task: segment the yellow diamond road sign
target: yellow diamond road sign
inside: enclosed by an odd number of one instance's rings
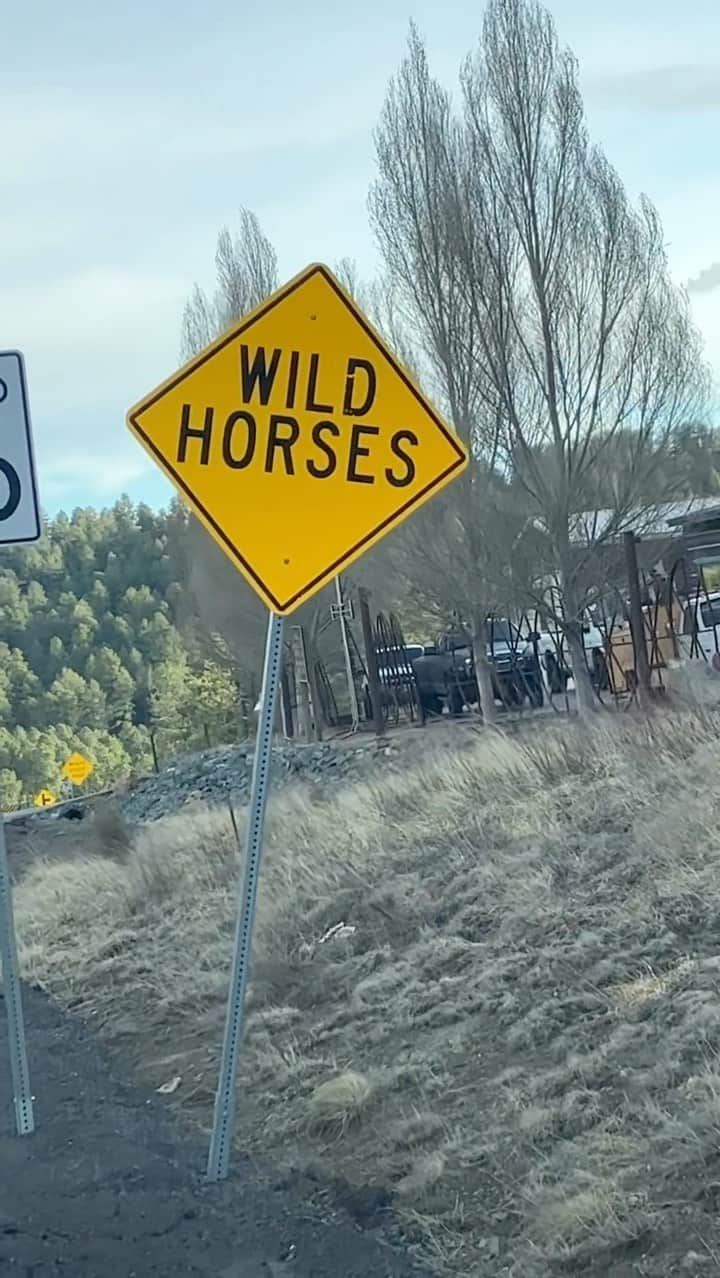
[[[127,424],[185,498],[191,509],[275,613],[290,613],[461,472],[467,463],[467,452],[451,428],[445,424],[328,269],[314,264],[257,308],[130,410]]]
[[[41,789],[34,797],[33,803],[39,807],[44,807],[53,805],[57,802],[57,798],[56,794],[48,789]]]
[[[90,775],[94,769],[94,765],[89,759],[77,752],[73,752],[62,769],[64,775],[75,784],[82,784]]]

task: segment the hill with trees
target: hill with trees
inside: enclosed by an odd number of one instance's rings
[[[0,568],[0,803],[5,810],[16,808],[45,786],[58,791],[63,763],[74,749],[85,753],[94,762],[93,787],[107,785],[132,773],[150,771],[155,756],[161,761],[177,751],[235,739],[246,730],[237,683],[230,668],[204,651],[190,624],[187,592],[183,583],[183,542],[189,517],[179,503],[160,513],[123,498],[107,510],[81,509],[46,520],[42,540],[31,546],[5,547]]]

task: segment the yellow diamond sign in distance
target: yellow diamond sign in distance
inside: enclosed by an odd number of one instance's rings
[[[67,761],[62,770],[63,774],[74,784],[81,784],[90,776],[94,769],[94,764],[88,759],[78,752],[74,752]]]
[[[467,464],[467,452],[451,428],[445,424],[328,269],[314,264],[243,319],[129,411],[128,424],[212,535],[275,614],[289,614],[459,474]]]
[[[41,789],[34,797],[34,805],[40,807],[45,807],[53,805],[57,802],[57,798],[56,794],[48,789]]]

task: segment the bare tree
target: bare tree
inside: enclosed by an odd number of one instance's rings
[[[209,643],[219,652],[224,648],[231,664],[244,675],[242,681],[251,696],[256,697],[259,691],[259,674],[262,664],[267,624],[267,609],[225,554],[192,514],[188,521],[185,542],[185,581],[192,614],[199,622]]]
[[[334,274],[348,294],[356,301],[358,305],[364,308],[366,304],[365,299],[367,287],[360,274],[356,259],[345,256],[334,263]]]
[[[187,588],[186,624],[190,630],[200,628],[203,638],[202,646],[221,664],[227,664],[254,704],[260,690],[260,675],[267,627],[268,609],[197,519],[190,514],[184,536],[184,578]],[[319,636],[330,615],[332,590],[329,586],[291,616],[285,635],[285,658],[289,666],[293,665],[292,626],[299,625],[303,627],[311,695],[315,712],[315,736],[321,737],[319,685],[317,675]],[[339,650],[339,637],[334,646]]]
[[[587,138],[574,58],[559,46],[552,18],[535,0],[489,0],[479,51],[463,70],[467,163],[456,184],[453,222],[476,269],[467,301],[483,334],[483,362],[500,415],[506,458],[545,534],[560,585],[564,626],[573,662],[580,710],[595,706],[585,664],[580,618],[593,583],[592,565],[599,548],[642,519],[660,496],[656,486],[676,432],[700,408],[707,385],[698,336],[689,318],[686,299],[670,282],[658,214],[646,198],[634,209],[615,170]],[[622,434],[626,462],[616,473],[611,508],[601,519],[596,516],[605,458]]]
[[[182,356],[187,359],[207,345],[228,327],[258,304],[278,287],[277,260],[274,248],[262,230],[256,215],[249,209],[241,207],[239,232],[233,237],[226,226],[219,232],[215,257],[216,287],[211,299],[197,283],[185,307],[182,324]]]
[[[379,176],[370,193],[370,214],[390,283],[391,295],[403,332],[412,334],[419,370],[471,449],[472,464],[448,494],[440,497],[403,532],[390,540],[389,553],[396,552],[428,604],[433,594],[446,616],[458,608],[470,622],[482,712],[487,722],[495,717],[493,683],[488,654],[487,617],[496,604],[495,562],[488,552],[496,525],[497,465],[500,417],[488,393],[483,340],[473,299],[472,258],[460,251],[463,243],[454,226],[454,206],[449,196],[465,163],[463,130],[453,116],[449,94],[431,77],[423,44],[413,26],[406,57],[390,85],[376,137]]]
[[[596,706],[585,662],[581,614],[597,584],[598,551],[630,526],[638,526],[660,499],[661,475],[676,433],[700,411],[707,383],[698,336],[690,321],[685,297],[670,282],[658,216],[646,198],[634,209],[605,155],[588,143],[574,57],[559,47],[553,21],[536,0],[489,0],[479,50],[463,69],[464,118],[452,121],[447,96],[429,80],[423,48],[412,30],[409,57],[390,91],[379,139],[380,184],[405,193],[401,221],[395,201],[376,207],[376,223],[388,266],[404,280],[427,282],[422,298],[436,344],[444,338],[456,385],[472,386],[471,419],[493,424],[479,433],[481,450],[523,496],[526,517],[537,530],[546,554],[527,585],[540,596],[550,576],[557,576],[563,626],[571,654],[581,712]],[[608,490],[605,462],[622,435],[625,464],[614,472],[610,509],[598,516],[599,496]],[[448,393],[453,420],[464,430],[462,405]],[[398,88],[402,85],[404,131],[396,126]],[[409,168],[414,155],[422,160],[423,185]],[[421,134],[425,145],[414,150],[408,143]],[[379,228],[381,211],[391,233]],[[406,121],[418,122],[409,137]]]
[[[242,676],[251,696],[256,694],[263,650],[266,613],[259,599],[230,564],[199,522],[190,514],[181,541],[187,592],[186,624],[199,623],[204,633],[204,641],[219,659],[225,658]],[[211,298],[196,284],[184,310],[182,325],[182,356],[188,359],[208,345],[226,328],[258,304],[277,287],[276,253],[253,212],[243,206],[240,210],[240,231],[233,237],[227,227],[219,232],[215,257],[216,287]]]

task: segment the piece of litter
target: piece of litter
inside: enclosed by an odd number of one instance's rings
[[[357,928],[353,925],[348,925],[341,921],[329,929],[319,940],[319,944],[324,944],[333,939],[344,939],[355,934]]]
[[[167,1095],[174,1093],[178,1088],[182,1081],[181,1076],[175,1076],[175,1077],[164,1083],[156,1089],[157,1093]]]

